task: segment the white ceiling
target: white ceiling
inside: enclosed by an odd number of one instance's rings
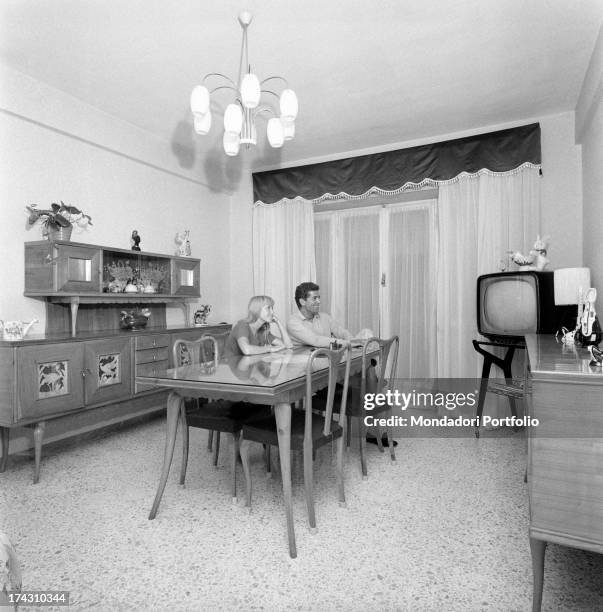
[[[603,0],[227,0],[2,0],[0,7],[0,58],[9,66],[57,88],[172,143],[180,139],[191,141],[188,125],[193,126],[188,108],[190,91],[206,72],[216,71],[237,78],[240,49],[239,11],[247,8],[255,15],[249,31],[249,60],[259,77],[283,75],[298,95],[300,105],[296,138],[279,150],[270,150],[262,137],[251,159],[254,167],[266,168],[322,156],[333,157],[355,150],[376,147],[497,124],[513,122],[574,109],[603,15]],[[194,146],[201,155],[219,154],[221,116],[214,116],[214,126],[208,137],[194,136]],[[221,107],[231,100],[222,91]]]

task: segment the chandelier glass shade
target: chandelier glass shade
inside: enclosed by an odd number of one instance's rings
[[[271,76],[261,81],[251,70],[248,58],[247,29],[252,19],[251,13],[244,11],[237,17],[242,28],[241,59],[237,83],[221,73],[208,73],[192,91],[190,99],[190,107],[193,114],[195,132],[201,135],[208,134],[212,126],[211,95],[216,91],[225,89],[234,92],[235,99],[225,107],[223,124],[224,128],[223,145],[225,153],[230,156],[237,156],[241,145],[257,145],[257,136],[256,119],[261,115],[273,116],[267,120],[266,132],[269,144],[274,148],[281,148],[285,141],[293,139],[295,132],[295,122],[298,112],[298,101],[295,93],[284,78],[279,76]],[[280,95],[265,86],[270,82],[269,88],[274,83],[280,82],[283,86]],[[278,105],[270,105],[267,100],[275,103],[278,99]],[[215,83],[212,89],[208,87],[209,82]]]

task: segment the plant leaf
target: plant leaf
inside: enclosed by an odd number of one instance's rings
[[[58,213],[54,216],[54,220],[55,224],[61,227],[69,227],[71,224],[64,216]]]

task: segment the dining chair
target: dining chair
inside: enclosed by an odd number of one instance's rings
[[[375,416],[386,413],[391,417],[392,407],[386,403],[382,406],[376,406],[371,410],[366,410],[364,406],[365,393],[385,393],[396,375],[399,346],[399,336],[394,336],[388,339],[372,337],[363,341],[361,373],[357,376],[352,377],[348,391],[347,412],[347,446],[350,447],[353,418],[357,423],[357,432],[359,439],[360,457],[363,479],[368,479],[366,455],[366,439],[367,429],[364,418],[368,415]],[[388,426],[386,432],[391,461],[396,461],[394,446],[393,427]],[[313,404],[317,410],[324,411],[326,407],[326,399],[323,394],[319,393]],[[377,432],[377,443],[380,453],[384,452],[382,440],[382,430],[381,426],[376,426]],[[342,393],[339,387],[337,395]]]
[[[346,423],[345,417],[350,368],[351,349],[345,347],[338,350],[332,350],[321,348],[314,350],[309,356],[306,368],[306,391],[303,410],[291,410],[291,450],[299,450],[303,452],[304,477],[305,495],[311,532],[316,531],[316,523],[313,490],[313,453],[315,449],[333,441],[337,440],[337,481],[339,501],[340,505],[345,506],[345,499],[343,473],[343,451]],[[246,482],[246,506],[251,508],[252,484],[249,459],[250,442],[257,442],[268,445],[278,446],[278,436],[275,418],[271,417],[250,422],[243,425],[241,437],[240,450]],[[317,414],[313,409],[313,394],[317,389],[317,376],[323,376],[325,367],[328,367],[328,388],[324,415]],[[345,370],[343,381],[344,392],[338,411],[342,417],[339,422],[333,419],[333,409],[336,385],[344,360]]]
[[[221,400],[208,402],[204,399],[191,398],[183,402],[180,416],[183,434],[183,450],[180,477],[180,484],[184,486],[188,461],[189,445],[189,427],[194,427],[214,432],[214,446],[213,465],[217,466],[220,442],[220,433],[230,434],[232,440],[231,466],[232,472],[232,498],[235,503],[237,497],[236,474],[237,461],[239,454],[239,437],[243,425],[248,419],[262,417],[270,413],[268,407]],[[219,350],[217,340],[209,334],[205,334],[196,340],[176,339],[173,345],[173,362],[175,366],[201,365],[209,372],[214,369],[219,361]]]

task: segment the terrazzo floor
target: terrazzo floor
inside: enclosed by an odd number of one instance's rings
[[[523,434],[458,438],[400,439],[396,463],[369,446],[369,480],[362,481],[357,450],[346,453],[346,509],[337,504],[334,455],[329,446],[319,450],[314,470],[318,534],[307,530],[301,457],[293,455],[293,499],[298,558],[288,557],[280,477],[266,478],[260,446],[253,451],[254,501],[251,514],[243,506],[243,475],[239,464],[240,504],[231,504],[228,450],[223,444],[219,468],[214,468],[206,448],[206,433],[191,428],[191,450],[186,487],[178,486],[178,470],[173,467],[156,520],[147,519],[158,481],[164,444],[165,420],[158,417],[91,438],[59,443],[45,447],[40,484],[32,485],[33,462],[28,453],[10,457],[8,471],[0,475],[0,529],[10,535],[21,559],[25,590],[69,590],[72,610],[183,610],[508,611],[531,610],[532,571],[528,539],[528,503],[524,474],[527,451]],[[603,611],[603,556],[549,544],[546,556],[543,611]]]

